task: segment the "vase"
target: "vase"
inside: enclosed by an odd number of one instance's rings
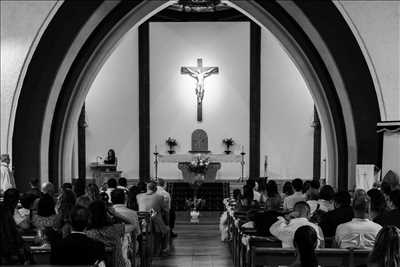
[[[190,223],[195,224],[199,224],[199,218],[200,212],[195,210],[191,210],[190,213],[191,218],[190,219]]]

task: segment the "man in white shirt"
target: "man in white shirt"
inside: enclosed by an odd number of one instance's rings
[[[340,248],[361,248],[363,249],[368,248],[372,249],[374,246],[375,240],[378,233],[382,227],[378,224],[368,219],[368,214],[370,202],[367,196],[361,196],[354,199],[353,202],[353,206],[354,218],[349,222],[339,225],[336,230],[335,239],[336,245]]]
[[[164,180],[165,179],[159,178],[158,181],[157,189],[156,193],[162,196],[163,196],[166,206],[167,208],[168,206],[168,211],[170,210],[171,206],[171,198],[170,194],[166,191],[166,184]]]
[[[319,226],[309,221],[310,213],[310,208],[306,202],[302,201],[296,203],[294,207],[294,211],[286,216],[286,218],[282,217],[278,217],[278,221],[273,224],[270,228],[270,233],[280,240],[283,248],[292,248],[294,247],[293,243],[294,235],[297,229],[302,226],[308,225],[314,228],[317,234],[318,238],[318,247],[324,247],[324,239],[322,231]]]
[[[292,195],[288,196],[285,198],[284,199],[283,208],[286,210],[292,210],[297,202],[304,201],[306,201],[306,195],[304,195],[302,191],[303,189],[303,183],[301,179],[297,178],[293,180],[292,185],[295,191],[296,192]]]
[[[9,167],[10,162],[10,158],[8,154],[2,154],[0,157],[1,164],[0,169],[1,174],[0,175],[0,194],[4,194],[5,191],[10,188],[15,188],[15,183],[14,179],[13,174]]]

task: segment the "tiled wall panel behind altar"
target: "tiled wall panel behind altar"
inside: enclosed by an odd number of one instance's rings
[[[176,138],[179,144],[175,151],[180,154],[188,153],[191,148],[191,133],[198,128],[204,129],[208,133],[209,143],[209,149],[214,153],[223,153],[224,149],[222,138],[231,137],[240,145],[234,146],[235,153],[241,153],[241,145],[244,145],[247,154],[249,143],[249,32],[250,27],[248,22],[225,22],[211,23],[207,22],[165,23],[150,23],[150,133],[151,153],[157,144],[160,153],[167,153],[168,148],[164,141],[169,137]],[[205,79],[205,94],[203,102],[203,122],[199,123],[196,119],[196,105],[195,80],[188,75],[180,75],[180,66],[195,66],[198,58],[203,58],[203,66],[219,66],[219,74],[215,74]],[[224,163],[216,177],[220,179],[238,178],[241,173],[240,163]],[[175,163],[160,163],[159,168],[159,176],[172,179],[182,177]],[[154,167],[150,171],[154,176]],[[246,164],[246,175],[248,169]]]
[[[109,148],[115,149],[119,164],[118,168],[123,171],[123,175],[128,178],[138,178],[139,174],[139,120],[138,113],[139,109],[138,90],[138,37],[137,30],[131,30],[125,35],[102,67],[94,81],[88,94],[86,100],[86,113],[88,126],[86,129],[86,160],[87,164],[96,161],[96,156],[101,156],[104,158]],[[87,177],[93,177],[89,167],[87,170]]]

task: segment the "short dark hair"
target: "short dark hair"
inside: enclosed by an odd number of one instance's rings
[[[371,210],[374,211],[380,212],[384,212],[386,208],[386,201],[384,196],[382,192],[381,192],[377,189],[372,189],[367,192],[367,193],[370,198],[371,202]]]
[[[71,225],[73,230],[78,231],[83,231],[87,228],[89,220],[89,211],[87,208],[78,205],[74,207],[73,208],[71,212]]]
[[[161,178],[159,178],[158,181],[158,185],[162,187],[165,185],[165,180]]]
[[[319,189],[320,187],[320,181],[315,179],[313,179],[310,184],[311,188],[315,189]]]
[[[90,221],[90,227],[96,229],[100,229],[106,226],[109,226],[111,223],[107,214],[107,207],[105,202],[101,200],[96,200],[91,203],[90,202],[89,208],[91,220]]]
[[[72,190],[72,183],[66,182],[67,183],[63,183],[61,187],[63,191],[64,190]]]
[[[279,194],[278,191],[278,187],[275,181],[273,180],[269,180],[267,184],[266,185],[267,196],[270,197],[274,197]]]
[[[114,204],[124,204],[125,202],[125,194],[124,190],[120,189],[116,189],[111,192],[111,202]]]
[[[286,181],[283,186],[282,191],[284,194],[288,195],[292,195],[293,193],[293,187],[291,182],[290,181]]]
[[[255,179],[249,179],[246,181],[246,185],[250,186],[252,190],[254,187],[255,187],[256,183]]]
[[[335,193],[333,187],[329,185],[325,185],[321,188],[320,193],[320,197],[321,199],[329,201],[333,199]]]
[[[381,184],[381,188],[382,192],[386,195],[389,195],[391,191],[391,186],[388,182],[384,181]]]
[[[233,193],[233,198],[235,199],[239,199],[241,195],[241,190],[237,188],[235,190],[234,188],[232,195]]]
[[[340,205],[341,207],[345,207],[350,206],[351,201],[351,197],[348,191],[338,191],[334,196],[334,201]]]
[[[118,183],[120,186],[127,187],[127,179],[123,177],[121,177],[120,179],[119,177]]]
[[[48,194],[44,194],[40,199],[38,203],[38,215],[42,217],[50,217],[51,215],[55,215],[55,205],[54,200],[52,196]]]
[[[116,188],[117,186],[117,182],[115,178],[110,178],[107,182],[107,186],[110,188]]]
[[[292,181],[292,185],[295,191],[302,191],[303,187],[303,183],[301,179],[299,178],[297,178]]]
[[[390,194],[390,199],[394,205],[397,209],[400,209],[400,189],[397,189],[393,190]]]

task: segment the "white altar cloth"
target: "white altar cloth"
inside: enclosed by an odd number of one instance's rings
[[[173,154],[167,155],[159,154],[158,157],[158,162],[169,163],[190,162],[194,160],[195,160],[195,158],[201,155],[202,157],[207,158],[209,162],[223,162],[228,163],[241,162],[242,158],[241,159],[241,155],[229,154],[205,154],[199,153],[201,154]]]

